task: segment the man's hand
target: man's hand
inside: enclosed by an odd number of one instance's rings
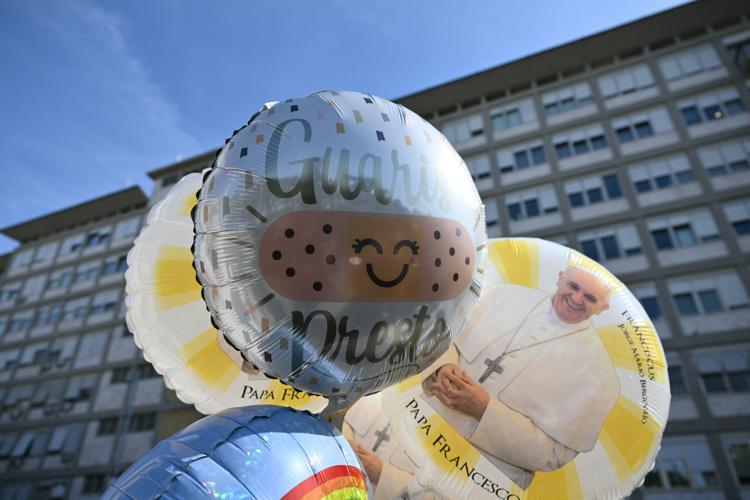
[[[450,408],[461,412],[480,420],[489,402],[489,394],[480,385],[454,364],[442,365],[437,374],[437,378],[432,387],[433,394],[445,405]]]
[[[374,485],[377,485],[383,468],[383,462],[376,454],[356,443],[352,443],[352,447],[360,460],[365,470],[367,476]]]

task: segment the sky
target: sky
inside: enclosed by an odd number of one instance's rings
[[[0,191],[0,229],[137,184],[149,195],[152,187],[146,172],[218,147],[265,102],[301,96],[323,89],[355,90],[395,99],[665,10],[686,2],[674,0],[627,0],[614,3],[597,0],[495,0],[428,0],[337,1],[233,0],[209,2],[196,0],[35,0],[4,0],[0,1],[0,152],[2,156]],[[0,235],[0,254],[11,251],[18,243]]]

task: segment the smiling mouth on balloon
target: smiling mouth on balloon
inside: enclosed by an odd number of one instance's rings
[[[372,264],[368,263],[366,266],[367,273],[370,279],[378,286],[387,288],[395,286],[402,282],[406,275],[408,271],[408,264],[404,264],[400,273],[395,279],[391,280],[383,280],[378,277],[375,273]]]

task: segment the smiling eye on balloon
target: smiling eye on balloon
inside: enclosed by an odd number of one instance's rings
[[[382,254],[383,252],[382,246],[380,244],[377,240],[371,238],[367,238],[363,240],[355,239],[355,243],[352,246],[356,254],[357,253],[361,253],[364,247],[369,245],[373,246],[376,250],[378,254]]]
[[[401,240],[394,246],[393,253],[396,254],[399,252],[402,247],[407,247],[411,249],[413,255],[418,255],[419,246],[416,241],[405,240]]]

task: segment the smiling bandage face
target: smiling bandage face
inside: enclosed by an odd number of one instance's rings
[[[287,214],[274,221],[263,234],[259,250],[260,268],[264,278],[271,288],[286,298],[302,301],[357,302],[384,301],[433,301],[454,299],[471,283],[475,254],[471,238],[466,228],[456,221],[425,216],[340,212],[306,211]]]

